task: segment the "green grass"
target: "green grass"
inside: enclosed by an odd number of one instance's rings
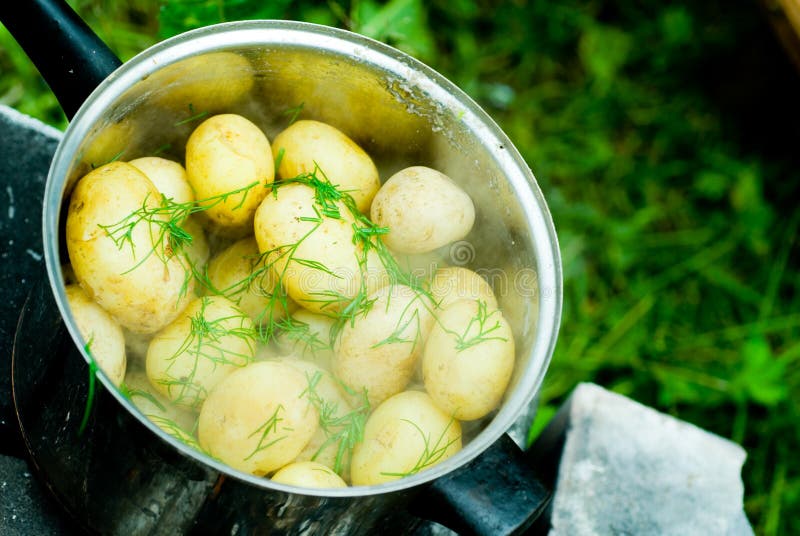
[[[543,416],[551,415],[578,381],[593,381],[743,444],[750,454],[744,470],[747,513],[758,534],[800,534],[800,464],[791,462],[800,445],[800,255],[798,249],[800,174],[800,80],[776,44],[755,2],[590,0],[494,2],[465,0],[406,0],[316,3],[240,0],[152,2],[73,0],[81,13],[124,59],[164,36],[220,20],[254,17],[291,18],[344,26],[386,41],[423,59],[465,89],[494,116],[529,162],[548,199],[559,234],[565,273],[565,309],[559,345],[542,391]],[[0,30],[0,100],[60,127],[65,124],[55,101],[9,36]]]

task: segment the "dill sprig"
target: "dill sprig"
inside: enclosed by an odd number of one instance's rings
[[[297,350],[298,345],[302,345],[299,354],[304,355],[309,354],[316,355],[320,352],[332,349],[332,344],[330,338],[323,340],[318,333],[314,332],[309,324],[287,315],[276,323],[276,327],[279,329],[281,334],[286,337],[289,341],[293,341],[292,348]]]
[[[124,383],[119,386],[119,390],[121,394],[136,404],[135,398],[139,397],[148,401],[161,411],[166,411],[166,407],[151,393],[143,389],[133,388]]]
[[[200,310],[193,316],[189,317],[190,328],[186,336],[176,351],[165,359],[170,362],[165,372],[167,377],[156,381],[166,387],[173,401],[196,407],[207,397],[207,391],[196,379],[199,364],[203,359],[211,362],[214,368],[220,365],[244,366],[249,363],[255,350],[255,333],[253,329],[244,325],[247,318],[244,314],[226,316],[210,320],[206,316],[206,309],[211,299],[207,296],[200,298]],[[170,374],[171,369],[178,363],[178,357],[189,355],[193,359],[190,373],[183,373],[178,377]],[[248,349],[248,353],[234,352],[228,348],[223,339],[232,336],[244,341]],[[173,389],[177,389],[177,394],[173,396]],[[239,325],[228,326],[232,322]]]
[[[259,452],[264,450],[287,438],[287,436],[281,436],[267,441],[267,437],[271,434],[277,434],[278,426],[284,419],[279,416],[280,412],[284,410],[283,404],[279,404],[271,416],[253,432],[247,437],[249,439],[260,433],[259,440],[256,448],[242,461],[248,461]]]
[[[179,426],[175,421],[163,416],[155,414],[146,414],[145,416],[160,428],[176,439],[201,452],[206,453],[205,449],[202,448],[196,438],[191,434]]]
[[[288,109],[284,111],[282,115],[289,116],[288,126],[291,126],[297,119],[300,114],[303,110],[304,106],[304,102],[301,102],[299,105]]]
[[[403,472],[381,472],[381,475],[401,478],[413,475],[439,462],[453,444],[460,440],[460,435],[443,444],[447,432],[455,421],[452,417],[448,423],[434,443],[431,442],[431,434],[426,435],[419,425],[408,419],[400,419],[415,428],[422,438],[424,443],[424,447],[414,466],[409,471]]]
[[[476,315],[472,317],[461,334],[447,329],[445,331],[455,336],[456,342],[455,348],[459,352],[488,341],[493,340],[507,341],[507,337],[493,336],[490,334],[502,328],[499,320],[495,320],[494,324],[490,324],[490,318],[496,314],[500,314],[499,309],[489,312],[486,302],[482,300],[476,300],[478,307]],[[477,333],[471,334],[474,330]]]
[[[188,107],[190,115],[188,118],[176,122],[172,125],[175,127],[181,126],[195,121],[204,118],[209,115],[209,111],[203,111],[196,114],[193,104],[189,103]]]
[[[306,374],[308,385],[301,395],[306,397],[318,411],[319,417],[319,425],[327,438],[311,458],[313,462],[326,448],[336,443],[337,449],[334,463],[332,468],[337,474],[341,474],[346,462],[349,463],[356,444],[363,441],[365,424],[371,408],[368,398],[366,389],[358,393],[339,381],[340,386],[352,397],[359,396],[359,405],[346,414],[340,415],[338,403],[325,399],[317,392],[316,388],[323,375],[322,371],[317,371],[312,375]]]
[[[84,349],[89,358],[89,380],[88,393],[83,415],[78,431],[78,437],[82,436],[88,423],[95,402],[97,390],[96,383],[96,375],[98,368],[98,366],[91,351],[91,346],[94,340],[94,336],[93,333],[88,342],[84,345]]]
[[[113,224],[99,226],[121,251],[128,244],[135,260],[136,252],[133,236],[134,230],[141,224],[146,224],[149,232],[151,246],[139,260],[129,269],[125,271],[123,275],[133,271],[154,254],[165,264],[172,258],[177,258],[186,272],[180,292],[181,297],[185,296],[194,271],[185,249],[194,242],[192,235],[182,225],[190,215],[205,211],[241,193],[241,200],[232,210],[240,208],[246,199],[247,193],[260,182],[256,181],[247,186],[200,200],[180,203],[161,194],[158,202],[154,203],[149,193],[145,197],[140,208],[132,212]]]

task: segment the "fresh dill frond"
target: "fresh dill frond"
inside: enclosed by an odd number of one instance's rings
[[[260,434],[256,448],[242,461],[248,461],[259,452],[264,450],[287,438],[287,436],[281,436],[267,441],[267,437],[271,434],[277,434],[278,426],[284,419],[279,416],[280,412],[284,410],[283,404],[279,404],[271,416],[253,432],[248,437],[248,439]]]
[[[455,348],[459,352],[491,340],[507,341],[507,337],[493,336],[491,334],[502,328],[499,320],[495,320],[494,324],[490,324],[490,318],[496,314],[500,314],[499,309],[488,313],[488,308],[486,302],[482,300],[477,300],[478,308],[476,315],[472,317],[461,334],[448,330],[447,331],[455,336],[456,342]]]
[[[240,368],[250,362],[255,351],[256,332],[248,325],[247,315],[241,314],[225,316],[211,320],[206,317],[206,309],[211,300],[208,296],[200,298],[200,310],[189,318],[190,328],[186,336],[174,353],[165,359],[170,362],[165,371],[165,377],[157,380],[158,383],[165,386],[173,401],[194,407],[198,406],[207,396],[207,391],[197,380],[198,368],[202,359],[212,363],[214,368],[221,365],[232,365]],[[191,359],[192,367],[188,373],[172,374],[172,369],[179,363],[178,358],[184,355]],[[244,353],[231,350],[225,339],[234,337],[244,342],[248,351]]]
[[[294,107],[288,109],[284,111],[282,115],[289,116],[289,121],[287,126],[291,126],[295,122],[302,111],[304,107],[304,102],[301,102],[300,104]]]
[[[343,389],[352,397],[359,396],[359,403],[357,407],[344,414],[340,415],[338,403],[324,399],[318,392],[316,388],[323,376],[322,371],[317,371],[312,375],[306,374],[308,386],[300,395],[306,397],[317,410],[319,415],[319,425],[325,435],[326,439],[310,459],[314,461],[328,447],[335,444],[337,449],[332,469],[339,475],[351,458],[353,450],[358,443],[363,441],[365,424],[371,408],[368,398],[366,389],[359,394],[339,381]]]
[[[82,436],[88,424],[96,397],[97,390],[96,381],[96,377],[98,366],[92,354],[91,349],[94,339],[94,335],[92,334],[88,342],[84,345],[84,349],[89,358],[89,380],[88,393],[83,415],[78,431],[78,437]]]
[[[431,434],[426,435],[419,425],[408,419],[402,419],[400,420],[414,427],[423,439],[424,447],[414,466],[410,470],[403,472],[381,472],[381,475],[401,478],[413,475],[438,463],[444,456],[449,448],[462,438],[458,436],[444,443],[445,437],[448,431],[455,421],[452,417],[447,425],[442,431],[436,441],[432,443]]]
[[[146,414],[145,416],[164,431],[176,439],[201,452],[206,452],[200,445],[196,438],[178,425],[175,421],[163,416],[155,414]]]

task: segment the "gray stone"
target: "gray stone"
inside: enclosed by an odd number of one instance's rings
[[[753,534],[742,510],[744,489],[739,473],[747,455],[741,447],[695,426],[658,412],[620,395],[612,393],[592,384],[580,384],[561,411],[567,413],[566,438],[559,468],[551,519],[551,535],[629,535],[649,534],[668,535]],[[563,413],[552,426],[564,426]]]
[[[47,497],[39,484],[32,475],[25,461],[15,458],[0,456],[0,533],[4,536],[57,535],[64,535],[73,533],[56,512],[58,507]]]
[[[44,274],[42,254],[41,216],[44,185],[51,160],[61,136],[59,131],[8,107],[0,105],[0,194],[6,201],[0,205],[0,286],[3,290],[3,307],[0,316],[0,453],[9,454],[12,445],[18,445],[15,435],[16,421],[12,410],[10,374],[12,342],[19,312],[33,280],[40,278]]]

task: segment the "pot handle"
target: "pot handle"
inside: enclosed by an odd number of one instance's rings
[[[99,84],[122,63],[64,0],[0,0],[0,21],[12,34],[36,66],[56,96],[68,119],[72,118],[86,99]]]
[[[496,536],[518,534],[529,528],[540,517],[549,503],[552,494],[539,479],[520,449],[508,435],[504,435],[475,459],[456,470],[434,481],[411,505],[411,512],[418,516],[445,526],[463,535]]]

